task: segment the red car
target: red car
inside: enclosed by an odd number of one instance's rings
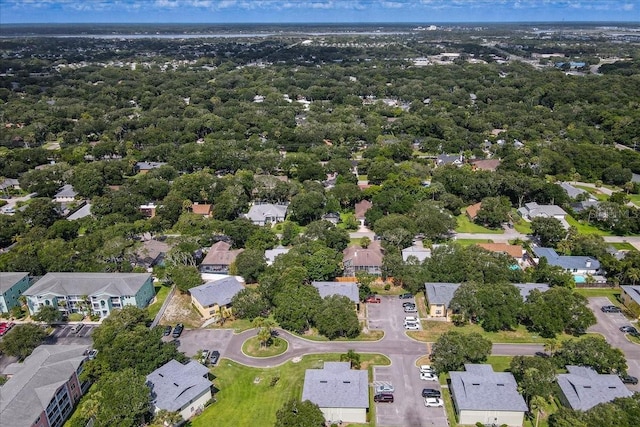
[[[369,295],[365,300],[365,302],[370,303],[381,303],[381,299],[378,297],[374,295]]]

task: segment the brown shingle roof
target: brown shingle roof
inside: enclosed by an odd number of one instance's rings
[[[492,252],[505,253],[509,255],[514,258],[518,259],[522,258],[523,254],[523,247],[519,245],[512,245],[504,243],[477,243],[478,246],[484,249]]]
[[[466,208],[465,211],[468,217],[472,220],[476,218],[479,211],[481,207],[481,202],[480,202]]]
[[[202,265],[229,265],[233,263],[238,255],[243,252],[244,249],[230,250],[231,246],[228,242],[220,241],[211,246],[210,250],[202,261]]]
[[[365,219],[365,215],[368,210],[372,207],[372,202],[371,202],[367,200],[362,200],[362,201],[355,204],[355,215],[357,219]]]
[[[211,209],[212,205],[210,204],[198,204],[196,203],[191,206],[192,211],[194,214],[205,215],[210,215],[211,213]]]
[[[501,161],[500,159],[488,159],[484,160],[477,160],[472,162],[473,166],[478,170],[495,171],[499,165],[500,165]]]
[[[351,265],[355,267],[382,266],[383,254],[379,241],[374,241],[365,249],[359,246],[351,246],[343,251],[343,260],[346,261],[351,260]]]

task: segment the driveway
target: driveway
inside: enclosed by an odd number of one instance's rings
[[[179,351],[183,352],[186,356],[191,357],[195,356],[197,352],[204,349],[213,350],[217,350],[221,353],[221,357],[227,357],[227,349],[234,334],[232,329],[199,329],[189,330],[185,329],[177,340],[179,344]],[[164,336],[162,341],[169,342],[174,339],[170,336]]]
[[[587,332],[599,333],[605,338],[607,342],[613,346],[621,349],[627,358],[628,368],[628,373],[633,376],[640,377],[640,346],[629,341],[626,334],[622,333],[619,329],[620,326],[632,324],[622,313],[605,313],[601,311],[601,307],[605,305],[611,305],[611,301],[605,297],[593,297],[589,299],[588,305],[594,313],[597,320],[597,324],[589,328]],[[640,385],[629,385],[630,390],[640,391]],[[639,327],[635,323],[633,326]]]

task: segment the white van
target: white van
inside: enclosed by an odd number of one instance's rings
[[[82,323],[77,323],[71,327],[71,332],[74,333],[78,333],[84,326],[84,324]]]

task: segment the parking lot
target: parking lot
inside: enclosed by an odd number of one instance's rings
[[[229,342],[233,334],[233,330],[229,329],[201,329],[189,330],[185,329],[177,340],[179,343],[178,349],[189,357],[193,357],[199,351],[205,349],[212,350],[216,350],[220,352],[222,357],[224,357]],[[163,337],[163,341],[172,341],[173,339],[171,335]]]
[[[92,342],[91,335],[93,331],[98,325],[86,325],[76,333],[71,330],[73,325],[55,325],[53,331],[45,340],[45,344],[84,344],[91,345]]]
[[[369,328],[374,329],[385,329],[385,339],[406,342],[406,346],[400,346],[387,353],[393,363],[389,366],[378,366],[374,368],[374,380],[373,387],[382,384],[391,384],[394,389],[394,403],[376,403],[376,425],[386,427],[405,427],[448,426],[447,420],[444,408],[428,408],[424,406],[424,400],[421,394],[423,388],[441,389],[438,381],[431,381],[421,380],[415,351],[407,352],[405,347],[424,346],[424,355],[427,351],[426,345],[415,342],[407,336],[404,326],[404,320],[406,316],[417,316],[417,313],[404,313],[403,302],[416,302],[412,299],[401,299],[396,296],[383,296],[381,304],[368,304]]]

